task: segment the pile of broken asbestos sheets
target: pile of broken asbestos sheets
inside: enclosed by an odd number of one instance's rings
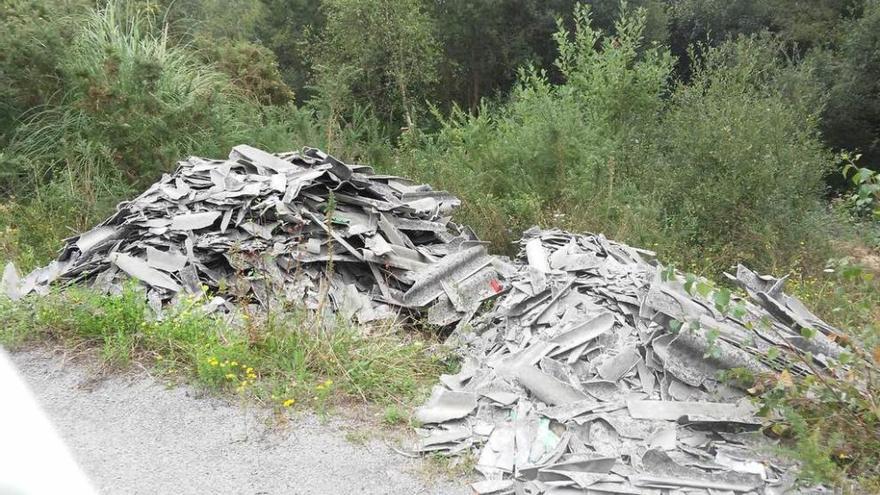
[[[85,283],[107,291],[119,291],[125,278],[139,279],[148,289],[148,299],[157,311],[179,293],[200,292],[206,285],[213,293],[265,305],[284,300],[302,302],[310,309],[322,309],[364,322],[395,317],[402,311],[420,312],[437,303],[433,318],[447,324],[469,319],[483,300],[503,290],[495,267],[505,269],[505,265],[487,254],[485,247],[472,232],[451,222],[448,214],[461,203],[452,195],[398,177],[376,174],[367,166],[347,165],[318,150],[306,148],[302,153],[271,154],[242,144],[233,149],[228,160],[188,159],[136,198],[119,205],[116,213],[92,230],[68,239],[57,260],[21,279],[12,265],[7,265],[2,284],[13,299],[33,291],[45,292],[53,282]],[[230,301],[219,296],[210,304],[232,308]]]
[[[746,292],[742,298],[658,265],[651,253],[607,240],[602,236],[531,229],[524,234],[520,256],[514,264],[488,254],[472,231],[449,221],[459,199],[398,177],[375,174],[369,167],[345,164],[315,149],[275,155],[244,145],[235,147],[227,160],[189,159],[92,230],[67,240],[57,260],[21,279],[11,264],[3,271],[2,290],[14,299],[32,292],[45,293],[52,283],[79,283],[116,293],[128,277],[140,280],[156,313],[182,293],[215,293],[207,308],[234,310],[233,303],[255,301],[266,308],[284,300],[362,323],[413,314],[442,327],[456,325],[451,338],[465,358],[457,375],[444,375],[427,404],[415,411],[423,426],[416,451],[452,454],[478,450],[477,469],[487,478],[472,486],[478,494],[780,493],[790,487],[794,474],[768,451],[769,442],[757,430],[760,423],[746,394],[720,380],[719,372],[736,368],[759,374],[783,370],[800,375],[823,370],[841,353],[832,328],[783,291],[785,280],[760,276],[740,265],[732,279]],[[788,362],[770,348],[800,349],[810,365]],[[482,302],[495,297],[488,310]]]
[[[459,328],[452,336],[464,350],[465,359],[459,374],[442,376],[430,399],[414,415],[422,423],[415,451],[454,454],[474,451],[484,480],[471,485],[477,494],[668,494],[780,493],[790,488],[795,474],[766,448],[773,444],[757,430],[761,422],[744,392],[719,381],[719,371],[742,367],[757,373],[788,369],[793,373],[808,373],[792,363],[772,360],[765,351],[773,346],[793,346],[812,353],[817,370],[841,351],[829,337],[835,331],[782,291],[783,281],[760,276],[740,266],[735,279],[749,294],[751,301],[724,294],[722,304],[703,285],[699,296],[689,280],[650,261],[654,254],[606,240],[602,235],[581,235],[532,229],[525,233],[518,271],[507,280],[509,290],[468,328]],[[818,331],[812,339],[802,337],[801,327]]]

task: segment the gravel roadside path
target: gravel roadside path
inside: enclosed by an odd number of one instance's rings
[[[465,484],[432,483],[419,473],[419,461],[402,457],[377,439],[358,446],[346,440],[346,432],[358,425],[335,418],[323,425],[313,414],[297,417],[284,427],[267,427],[258,412],[215,399],[201,398],[189,387],[168,388],[143,372],[94,381],[88,364],[67,362],[45,350],[32,350],[13,354],[12,359],[83,468],[102,494],[154,494],[238,493],[247,494],[465,494],[469,492]]]

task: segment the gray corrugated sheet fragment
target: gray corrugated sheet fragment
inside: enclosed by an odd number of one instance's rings
[[[187,262],[187,256],[180,253],[176,253],[172,251],[164,251],[148,246],[146,250],[147,263],[152,267],[169,272],[179,272]]]
[[[470,485],[476,495],[499,495],[505,493],[509,493],[513,488],[514,480],[482,480],[484,481],[477,482]]]
[[[564,461],[555,463],[542,468],[538,471],[552,470],[557,472],[570,471],[578,471],[588,473],[592,473],[605,474],[609,473],[617,461],[615,457],[599,457],[588,455],[577,455],[570,457]]]
[[[107,226],[100,226],[80,235],[76,241],[75,244],[81,253],[87,253],[94,248],[116,237],[117,231],[115,228]]]
[[[736,403],[696,402],[687,402],[647,400],[627,400],[627,408],[632,418],[688,422],[693,423],[704,422],[752,424],[760,424],[760,420],[754,416],[757,410],[746,398]]]
[[[442,389],[436,389],[432,397],[425,405],[415,410],[415,418],[422,423],[439,423],[468,416],[477,406],[476,394],[471,393],[446,391]]]
[[[508,423],[496,426],[489,438],[478,459],[476,469],[486,474],[493,474],[510,473],[514,470],[515,462],[515,429]]]
[[[604,379],[610,381],[616,381],[633,369],[641,358],[637,350],[632,347],[615,356],[611,356],[602,363],[598,370],[598,374]]]
[[[564,404],[547,408],[541,411],[541,415],[562,422],[566,422],[576,417],[598,410],[603,409],[603,403],[599,402],[594,399],[585,399],[577,401],[569,402]]]
[[[565,331],[550,341],[558,346],[550,355],[553,356],[566,352],[595,338],[610,330],[614,323],[614,319],[612,313],[604,313],[594,318],[578,324],[576,324],[569,330]]]
[[[586,399],[587,397],[584,393],[570,385],[561,381],[546,373],[544,373],[531,366],[520,366],[513,372],[520,383],[539,399],[549,405],[554,405],[570,403]]]
[[[647,439],[647,446],[653,449],[668,450],[672,450],[676,448],[677,442],[676,428],[673,424],[668,426],[660,426]]]
[[[173,216],[170,228],[172,230],[196,230],[205,228],[211,226],[216,219],[220,217],[222,213],[218,211],[210,211],[212,212],[192,213]]]
[[[15,266],[12,262],[8,262],[5,266],[0,284],[2,287],[3,294],[7,297],[13,300],[17,300],[21,298],[20,283],[21,283],[19,274]]]
[[[447,430],[434,430],[426,437],[421,439],[419,451],[425,452],[449,449],[450,445],[469,438],[472,434],[471,428],[460,426],[454,427]]]
[[[682,466],[676,463],[665,453],[659,450],[653,449],[647,451],[642,459],[645,472],[630,476],[630,480],[637,486],[648,488],[680,489],[685,488],[703,488],[715,490],[727,490],[740,493],[749,492],[756,489],[762,485],[763,481],[759,475],[734,472],[707,472],[699,469]]]
[[[528,264],[540,272],[545,273],[550,271],[550,267],[547,253],[543,246],[540,238],[534,238],[526,243],[525,247]]]
[[[174,291],[178,291],[182,288],[171,277],[160,271],[153,268],[144,260],[120,253],[113,253],[108,257],[109,261],[116,265],[119,269],[125,272],[131,276],[150,285]]]
[[[230,159],[236,160],[242,158],[251,162],[258,166],[267,168],[274,171],[278,172],[290,169],[295,166],[288,161],[281,159],[276,156],[245,144],[234,147],[230,155]]]
[[[466,250],[446,256],[440,261],[430,266],[422,272],[415,273],[416,281],[410,289],[403,296],[403,303],[414,306],[423,306],[435,300],[444,291],[440,281],[447,281],[459,283],[475,273],[481,268],[491,263],[484,246],[475,246]]]
[[[497,403],[501,405],[510,405],[517,401],[520,397],[518,393],[499,391],[492,391],[490,392],[481,393],[481,395],[488,398]]]

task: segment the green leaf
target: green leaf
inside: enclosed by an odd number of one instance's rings
[[[713,345],[717,340],[720,334],[718,330],[713,328],[710,328],[706,333],[706,338],[710,345]]]
[[[726,288],[722,288],[714,293],[714,300],[715,306],[720,312],[725,313],[730,303],[731,297],[731,291]]]
[[[704,281],[699,281],[696,286],[696,289],[699,295],[707,299],[712,290],[712,285]]]
[[[746,316],[747,312],[745,305],[741,303],[736,303],[732,308],[732,314],[734,318],[741,319]]]
[[[809,339],[815,338],[816,332],[814,329],[808,327],[803,327],[800,329],[800,333],[804,338]]]
[[[684,284],[684,288],[688,294],[693,295],[693,288],[695,283],[697,279],[695,275],[691,273],[686,273],[686,280]]]
[[[682,322],[678,320],[671,320],[669,323],[669,328],[671,332],[676,333],[680,330],[682,326]]]
[[[779,349],[775,347],[772,347],[768,349],[767,354],[768,359],[773,360],[779,359],[780,353]]]

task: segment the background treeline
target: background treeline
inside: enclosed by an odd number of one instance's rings
[[[50,258],[59,239],[104,217],[117,202],[153,181],[185,154],[221,156],[240,141],[279,151],[311,144],[452,190],[466,199],[462,218],[504,252],[523,228],[534,223],[605,232],[625,241],[656,248],[668,259],[716,272],[740,260],[764,269],[820,268],[846,223],[828,207],[828,199],[846,190],[840,166],[860,152],[860,167],[880,164],[880,2],[873,0],[652,0],[575,2],[570,0],[174,0],[95,2],[91,0],[8,0],[3,3],[0,36],[0,166],[2,250],[27,267]]]

